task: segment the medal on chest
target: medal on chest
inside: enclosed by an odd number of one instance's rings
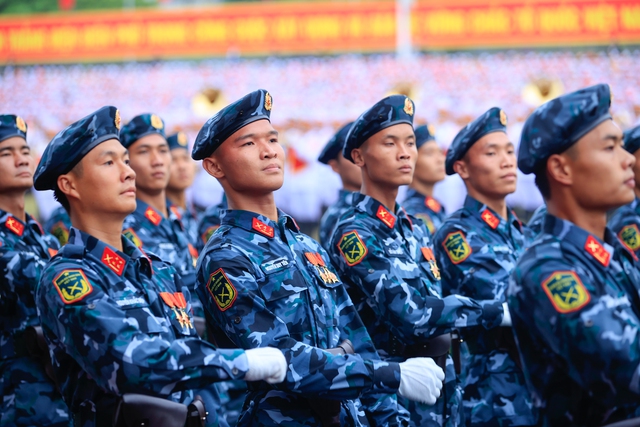
[[[167,306],[171,308],[174,314],[176,319],[182,328],[193,328],[193,325],[189,316],[186,311],[187,305],[186,300],[182,292],[169,293],[170,292],[161,292],[159,295]]]

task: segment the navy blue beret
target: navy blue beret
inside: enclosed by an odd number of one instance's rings
[[[629,153],[634,154],[640,147],[640,125],[635,127],[628,130],[624,133],[624,147]]]
[[[0,115],[0,142],[12,137],[20,137],[26,140],[27,126],[25,122],[21,117],[15,115],[8,114],[4,115]]]
[[[179,149],[188,149],[188,141],[187,137],[185,133],[181,131],[168,137],[167,138],[168,145],[170,150]]]
[[[445,165],[447,175],[452,175],[455,173],[453,165],[457,161],[463,158],[474,143],[484,136],[491,133],[498,132],[506,133],[507,119],[506,113],[501,109],[497,107],[493,107],[486,112],[467,125],[457,134],[447,152]]]
[[[418,127],[414,129],[416,140],[416,146],[418,149],[427,142],[431,141],[435,141],[435,132],[432,125],[423,125]]]
[[[270,115],[273,103],[271,95],[265,89],[259,89],[247,95],[224,108],[206,122],[198,134],[192,152],[192,158],[195,160],[200,160],[210,156],[219,146],[235,132],[253,122],[264,119],[270,121]]]
[[[106,106],[67,127],[55,136],[45,149],[34,175],[34,187],[39,191],[55,189],[58,177],[69,172],[76,165],[81,161],[83,157],[99,144],[107,140],[114,139],[119,141],[120,117],[119,111],[115,107]]]
[[[330,160],[333,160],[337,158],[339,153],[341,153],[344,147],[345,140],[350,128],[354,122],[349,122],[341,128],[339,130],[328,142],[325,146],[318,158],[318,161],[325,164],[328,164]]]
[[[127,149],[136,141],[145,136],[152,134],[158,134],[165,138],[166,138],[164,121],[160,117],[154,114],[143,114],[136,116],[128,123],[123,127],[120,134],[122,143]]]
[[[395,125],[405,123],[413,126],[413,120],[415,107],[413,101],[405,95],[393,95],[383,99],[361,115],[352,125],[346,139],[343,151],[343,156],[347,159],[353,162],[351,154],[352,150],[360,147],[369,138],[382,130]]]
[[[611,117],[610,111],[611,95],[609,86],[605,84],[600,84],[561,96],[550,101],[537,108],[526,121],[522,131],[518,157],[518,167],[523,173],[528,174],[535,172],[552,155],[564,152],[595,127]]]

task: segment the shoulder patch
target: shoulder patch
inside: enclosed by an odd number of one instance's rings
[[[208,291],[221,311],[225,311],[231,307],[237,298],[237,291],[224,272],[222,268],[220,268],[213,273],[212,273],[206,286]]]
[[[486,222],[492,229],[496,229],[500,223],[500,220],[488,209],[486,209],[482,212],[481,217],[485,223]]]
[[[128,228],[123,231],[123,235],[133,243],[139,248],[140,248],[144,245],[138,236],[132,228]]]
[[[618,235],[619,239],[627,248],[633,252],[640,248],[640,231],[636,224],[631,224],[622,228]]]
[[[211,237],[220,226],[219,225],[215,225],[207,228],[203,234],[201,236],[202,242],[206,245]]]
[[[145,217],[156,226],[159,225],[162,220],[162,219],[161,215],[156,212],[153,208],[149,207],[148,207],[145,212]]]
[[[421,220],[427,228],[430,234],[432,235],[435,233],[436,229],[434,224],[431,218],[428,214],[422,213],[418,213],[414,216]]]
[[[342,256],[345,260],[348,266],[354,266],[362,261],[368,252],[366,246],[356,231],[346,232],[343,236],[342,236],[337,246]]]
[[[542,284],[543,289],[549,298],[556,311],[560,313],[568,313],[576,311],[585,306],[590,300],[590,294],[576,273],[572,271],[555,271]]]
[[[21,237],[24,231],[24,225],[13,217],[9,216],[5,222],[5,226],[11,231],[15,234]]]
[[[57,238],[61,245],[65,245],[68,241],[69,233],[68,229],[62,221],[59,221],[53,225],[51,229],[51,234]]]
[[[108,247],[105,247],[101,259],[102,262],[119,276],[121,276],[124,270],[126,264],[125,260],[114,251]]]
[[[388,211],[384,206],[380,205],[379,207],[376,215],[378,219],[379,219],[386,225],[390,228],[393,228],[395,224],[396,220],[395,216]]]
[[[52,281],[64,304],[70,304],[82,300],[87,295],[91,293],[93,289],[89,281],[83,271],[79,269],[65,269]]]
[[[464,234],[460,231],[456,231],[448,234],[442,244],[453,264],[459,264],[468,258],[472,252],[472,250],[468,243]]]
[[[268,237],[273,238],[274,236],[274,228],[266,224],[254,217],[252,220],[252,228],[262,234]]]
[[[427,197],[425,200],[425,204],[428,208],[437,213],[439,213],[441,209],[441,205],[438,201],[431,197]]]
[[[611,254],[592,236],[590,234],[585,243],[585,250],[604,266],[607,267],[609,264]]]

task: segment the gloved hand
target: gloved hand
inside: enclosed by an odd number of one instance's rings
[[[504,313],[502,321],[500,325],[501,326],[512,326],[512,322],[507,302],[503,302],[503,309]]]
[[[400,387],[398,391],[400,395],[410,400],[424,403],[429,405],[433,405],[439,397],[445,375],[442,369],[436,364],[432,358],[419,357],[409,359],[405,362],[399,363],[401,375]]]
[[[287,370],[287,362],[282,352],[278,349],[270,347],[250,349],[245,351],[248,361],[249,369],[244,378],[247,381],[256,381],[263,380],[271,384],[281,383],[285,378]]]

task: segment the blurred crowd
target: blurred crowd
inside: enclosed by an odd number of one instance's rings
[[[198,108],[194,99],[205,90],[215,91],[222,105],[258,88],[268,89],[274,99],[273,124],[281,133],[288,155],[288,169],[284,187],[277,193],[278,205],[302,222],[318,222],[324,208],[335,200],[340,183],[338,177],[315,160],[323,146],[340,126],[389,93],[402,92],[414,99],[416,106],[416,124],[434,124],[438,143],[446,150],[456,134],[465,124],[492,106],[502,107],[509,117],[508,135],[517,146],[522,123],[537,104],[523,95],[534,80],[546,79],[569,91],[603,82],[611,86],[614,97],[612,113],[623,130],[640,122],[640,52],[634,49],[583,52],[560,51],[554,52],[447,53],[417,55],[410,59],[401,60],[392,55],[247,59],[228,58],[211,60],[113,64],[6,67],[0,69],[0,105],[3,111],[21,115],[29,125],[29,142],[38,154],[57,132],[72,122],[104,105],[114,105],[120,109],[124,123],[137,114],[152,112],[163,118],[169,131],[184,130],[192,142],[201,126],[211,114]],[[199,174],[190,193],[191,201],[201,210],[220,201],[223,192],[215,179],[203,172]],[[466,192],[461,181],[456,174],[436,186],[435,195],[450,212],[461,206]],[[518,191],[509,199],[512,206],[531,212],[542,202],[531,178],[521,174]],[[55,205],[46,193],[39,202],[40,218],[44,220]]]

